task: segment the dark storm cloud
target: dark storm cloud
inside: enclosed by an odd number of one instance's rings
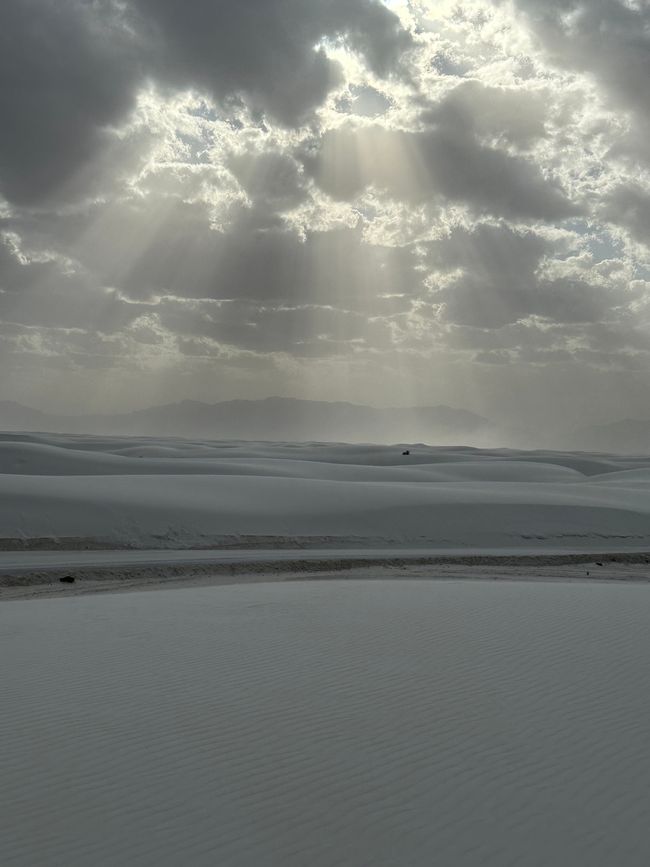
[[[476,212],[514,219],[556,221],[581,212],[580,208],[568,200],[559,186],[543,177],[534,163],[481,143],[471,132],[456,123],[422,132],[391,131],[376,125],[359,129],[344,128],[326,132],[321,142],[303,156],[306,169],[325,192],[338,199],[352,200],[371,185],[395,198],[413,202],[422,202],[441,196],[445,199],[466,204]]]
[[[428,252],[428,262],[432,268],[444,274],[461,269],[462,274],[435,294],[436,301],[445,305],[445,318],[450,322],[479,328],[496,329],[532,315],[554,322],[577,323],[582,322],[595,323],[605,316],[612,305],[624,301],[599,286],[590,285],[581,280],[565,278],[549,279],[538,273],[543,257],[552,253],[554,246],[533,232],[522,234],[503,226],[482,225],[470,232],[458,230],[445,240],[431,245]]]
[[[35,202],[48,196],[68,181],[107,144],[106,127],[121,120],[132,105],[135,79],[138,73],[138,65],[125,37],[124,23],[107,0],[91,3],[84,0],[3,0],[0,10],[0,192],[13,202]]]
[[[456,381],[445,384],[426,360],[435,351],[445,362],[549,365],[573,359],[584,365],[628,367],[650,353],[645,323],[640,246],[625,243],[621,232],[650,245],[650,198],[640,164],[650,157],[649,67],[650,8],[637,0],[475,0],[472,15],[436,6],[438,29],[402,31],[398,17],[377,0],[0,0],[0,283],[0,357],[64,369],[91,369],[120,364],[164,369],[169,399],[177,399],[197,358],[206,357],[206,394],[213,390],[215,362],[226,382],[228,357],[263,370],[269,390],[285,390],[284,370],[309,371],[308,359],[347,355],[346,365],[373,352],[367,380],[377,383],[397,358],[424,371],[418,386],[454,396]],[[331,48],[345,44],[362,62],[339,65]],[[513,7],[538,43],[533,48],[513,18]],[[315,112],[340,83],[333,111]],[[264,358],[265,353],[286,353],[298,360]],[[454,81],[435,71],[468,75]],[[604,94],[614,116],[594,96]]]
[[[362,54],[377,73],[385,75],[396,68],[409,39],[393,14],[375,0],[322,0],[312,3],[288,0],[124,0],[3,0],[0,10],[0,192],[16,203],[38,202],[62,189],[106,147],[110,138],[106,128],[124,121],[143,82],[149,78],[174,88],[202,89],[217,99],[241,93],[259,108],[287,125],[296,124],[321,103],[340,75],[338,69],[316,45],[324,39],[343,40]]]
[[[525,13],[527,23],[539,38],[550,57],[564,66],[590,74],[610,92],[618,108],[621,104],[647,116],[650,111],[650,5],[644,0],[634,3],[621,0],[515,0],[517,7]]]
[[[31,261],[0,237],[0,319],[15,325],[24,325],[97,330],[107,334],[122,329],[131,323],[144,310],[141,305],[129,303],[121,298],[114,292],[104,290],[86,273],[72,272],[59,261],[52,259],[44,261]]]
[[[131,0],[150,28],[157,50],[156,77],[175,86],[203,88],[217,98],[241,92],[276,119],[289,126],[298,123],[321,102],[340,77],[340,69],[317,46],[323,39],[342,40],[361,54],[374,72],[383,77],[396,69],[411,38],[401,29],[397,17],[376,0],[320,0],[313,2],[297,0],[193,0],[189,3],[179,0]]]
[[[650,193],[638,186],[630,183],[621,185],[615,188],[604,200],[601,211],[601,216],[606,220],[610,220],[613,224],[625,227],[636,240],[650,246]]]
[[[467,137],[473,135],[484,139],[501,141],[525,148],[547,135],[545,127],[545,114],[551,97],[549,92],[532,92],[526,89],[487,86],[478,81],[471,80],[454,87],[440,103],[431,105],[423,112],[420,119],[430,125],[434,124],[439,128],[456,131],[458,135]]]
[[[264,211],[244,210],[224,232],[211,228],[206,207],[178,202],[165,205],[152,198],[139,206],[118,210],[104,223],[96,244],[88,245],[79,253],[86,268],[97,275],[102,284],[117,288],[136,300],[168,295],[184,298],[255,299],[270,304],[290,302],[329,304],[349,309],[373,307],[378,294],[411,294],[419,290],[421,278],[413,271],[414,255],[412,249],[366,244],[358,228],[308,232],[304,238]],[[140,238],[139,250],[133,256],[131,246],[133,237]],[[156,231],[146,231],[153,224]]]

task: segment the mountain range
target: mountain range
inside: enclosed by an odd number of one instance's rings
[[[650,454],[650,420],[624,420],[604,425],[595,425],[546,436],[525,431],[503,430],[484,417],[472,412],[443,405],[400,408],[380,408],[344,402],[328,402],[272,397],[260,400],[232,400],[212,404],[189,400],[126,413],[73,415],[47,413],[13,401],[0,401],[0,430],[109,435],[158,436],[176,436],[205,439],[235,439],[285,441],[318,441],[400,443],[426,442],[430,444],[570,449],[585,451]]]
[[[190,400],[119,414],[66,415],[46,413],[12,401],[0,401],[0,429],[10,431],[22,430],[85,434],[179,436],[194,438],[291,441],[392,442],[439,442],[444,444],[475,440],[490,431],[490,422],[481,416],[468,411],[445,406],[398,408],[379,408],[342,402],[326,402],[273,397],[261,400],[235,400],[211,404]]]

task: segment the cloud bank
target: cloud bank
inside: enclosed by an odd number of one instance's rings
[[[605,422],[617,416],[644,416],[648,398],[650,255],[650,10],[637,0],[472,0],[458,3],[348,0],[4,0],[0,13],[0,350],[4,397],[51,409],[116,411],[189,397],[208,400],[280,394],[381,404],[448,403],[524,425]]]

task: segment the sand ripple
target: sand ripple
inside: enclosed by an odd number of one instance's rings
[[[240,586],[19,602],[1,607],[0,650],[3,659],[1,732],[0,863],[10,865],[311,865],[319,867],[513,865],[647,865],[650,861],[649,615],[650,589],[646,586],[444,583],[406,581]]]

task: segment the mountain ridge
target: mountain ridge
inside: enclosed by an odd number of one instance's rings
[[[152,406],[123,413],[101,413],[72,415],[49,413],[12,401],[0,401],[0,429],[11,431],[37,427],[56,433],[70,433],[142,435],[167,435],[236,439],[372,441],[453,440],[490,431],[491,424],[489,420],[473,412],[444,405],[381,408],[341,401],[318,401],[274,396],[258,400],[232,400],[210,403],[188,399],[173,403]]]

